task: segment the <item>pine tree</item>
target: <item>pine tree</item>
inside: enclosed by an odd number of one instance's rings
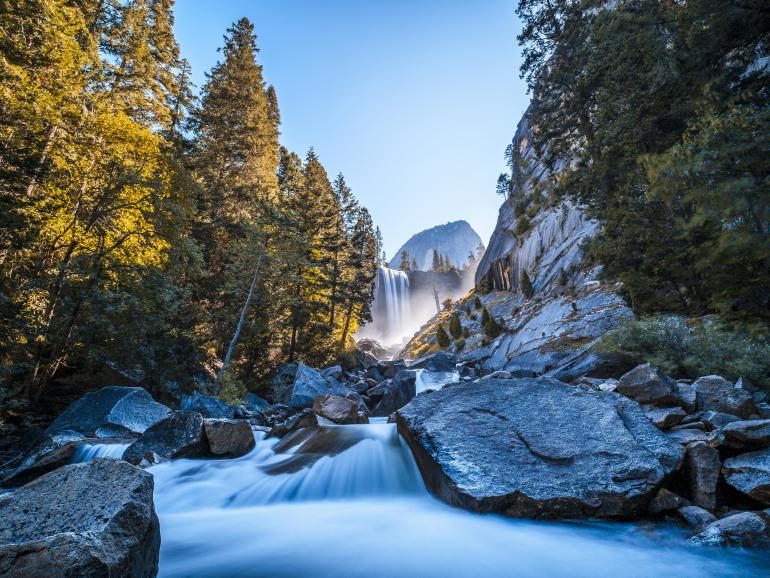
[[[459,316],[455,314],[451,316],[449,328],[451,334],[455,339],[459,339],[463,336],[463,332],[462,327]]]
[[[410,268],[411,270],[415,271],[419,269],[418,264],[415,258],[412,258]]]
[[[521,273],[520,282],[520,287],[523,294],[527,298],[531,298],[534,293],[533,287],[529,276],[526,270],[523,269]]]
[[[440,257],[438,251],[434,249],[433,252],[432,256],[432,260],[431,271],[437,272],[441,271],[441,262]]]
[[[444,348],[448,347],[451,342],[450,338],[443,326],[440,324],[436,332],[436,341],[440,348]]]
[[[410,270],[410,266],[409,255],[407,251],[402,251],[400,257],[400,270],[407,272]]]

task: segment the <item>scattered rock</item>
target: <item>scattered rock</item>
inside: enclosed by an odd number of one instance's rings
[[[706,428],[709,430],[719,429],[732,422],[739,421],[740,418],[731,414],[713,411],[706,411],[701,413],[700,417],[700,421],[705,424]]]
[[[676,510],[689,504],[689,502],[680,496],[664,488],[660,488],[657,493],[650,503],[648,509],[649,513],[654,515],[662,513]]]
[[[2,486],[17,486],[25,483],[66,464],[71,460],[78,444],[85,439],[83,435],[76,432],[66,430],[55,434],[47,436],[43,441],[26,454],[17,462],[12,463],[8,470],[4,472],[2,479]]]
[[[160,540],[160,529],[153,502],[153,476],[120,460],[96,459],[89,462],[65,466],[36,480],[0,499],[0,575],[10,578],[62,577],[66,578],[107,576],[126,578],[153,577],[157,574]]]
[[[683,449],[670,441],[653,426],[635,402],[614,393],[589,391],[546,378],[506,380],[482,380],[473,386],[444,388],[429,395],[419,395],[398,412],[398,428],[412,449],[427,485],[433,494],[447,502],[470,510],[531,518],[627,518],[644,512],[664,477],[682,463]]]
[[[691,383],[679,381],[675,386],[675,392],[676,402],[687,411],[690,412],[694,411],[696,406],[696,393],[695,389]]]
[[[693,505],[687,505],[678,509],[677,512],[681,518],[687,525],[696,529],[697,530],[713,522],[717,519],[714,515],[701,507]]]
[[[281,366],[273,377],[273,398],[278,403],[286,404],[293,408],[311,408],[315,397],[322,395],[338,395],[344,397],[352,391],[337,380],[323,376],[319,371],[300,363],[292,363]]]
[[[127,437],[139,435],[151,426],[159,422],[172,412],[169,408],[155,401],[145,389],[138,387],[108,386],[86,394],[69,406],[46,430],[45,434],[51,436],[66,430],[77,432],[86,437]]]
[[[716,492],[721,466],[719,452],[703,441],[698,441],[686,446],[685,460],[686,468],[690,486],[691,498],[695,505],[702,507],[710,512],[714,512],[716,505]]]
[[[488,375],[483,378],[486,379],[511,379],[513,375],[509,372],[504,370],[497,370]]]
[[[219,456],[228,456],[237,457],[245,455],[255,447],[255,441],[251,426],[246,420],[232,420],[221,418],[204,419],[204,431],[212,454]]]
[[[439,372],[451,372],[456,371],[456,365],[457,361],[455,357],[450,354],[443,351],[441,351],[413,361],[408,364],[408,369],[427,369],[428,371]]]
[[[395,360],[391,361],[383,361],[379,363],[377,367],[380,373],[384,379],[389,379],[394,377],[400,370],[406,369],[406,363],[402,360]]]
[[[770,404],[764,402],[756,403],[756,407],[757,415],[762,419],[770,419]]]
[[[263,411],[269,407],[270,407],[270,403],[261,397],[251,392],[246,394],[244,402],[246,406],[250,411],[258,413]]]
[[[753,398],[747,390],[737,388],[730,382],[720,376],[712,375],[699,378],[692,385],[696,394],[696,410],[711,410],[735,415],[747,419],[755,410]]]
[[[339,380],[343,377],[343,371],[341,365],[333,365],[335,366],[326,367],[319,372],[325,377],[334,379]]]
[[[722,428],[727,446],[734,449],[762,449],[770,447],[770,419],[758,420],[734,421],[729,423]]]
[[[669,440],[684,445],[700,441],[706,441],[709,439],[706,433],[697,429],[673,429],[666,433]]]
[[[387,416],[406,405],[416,394],[416,371],[412,370],[400,370],[392,379],[385,381],[368,391],[367,394],[371,401],[376,404],[372,412],[373,416],[383,417]]]
[[[657,368],[648,363],[638,366],[625,374],[620,379],[615,389],[616,392],[624,395],[640,403],[659,405],[671,404],[676,402],[675,388],[676,382]]]
[[[209,447],[203,429],[203,417],[198,412],[180,411],[175,411],[168,417],[150,428],[124,452],[123,459],[133,464],[139,464],[148,452],[154,452],[163,458],[170,459],[189,457],[201,457],[209,454]]]
[[[646,410],[645,412],[648,418],[654,425],[660,429],[665,430],[677,425],[687,414],[679,407],[669,407],[667,408],[654,408]]]
[[[702,545],[754,548],[770,548],[770,514],[767,510],[760,512],[745,512],[737,514],[715,521],[710,524],[698,534],[690,539],[691,542]]]
[[[671,428],[672,431],[685,430],[699,430],[705,432],[707,426],[703,422],[699,421],[692,421],[685,424],[675,426]]]
[[[316,427],[318,424],[318,420],[312,409],[307,408],[287,418],[285,421],[274,426],[270,431],[269,435],[273,437],[282,437],[289,433],[294,432],[300,429],[311,427]]]
[[[745,453],[726,460],[722,470],[723,475],[728,484],[743,493],[765,505],[770,506],[770,448],[758,451]]]
[[[358,419],[359,404],[352,400],[337,396],[318,396],[313,403],[313,411],[318,415],[328,419],[337,424],[353,424],[357,423]]]
[[[181,410],[200,413],[204,418],[218,418],[233,419],[235,414],[235,408],[215,397],[196,393],[191,395],[183,396],[181,406]]]

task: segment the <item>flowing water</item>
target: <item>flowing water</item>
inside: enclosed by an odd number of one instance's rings
[[[109,444],[101,443],[93,443],[89,444],[84,444],[80,445],[76,448],[70,463],[86,462],[98,457],[109,457],[119,459],[121,458],[125,450],[130,444],[113,443]]]
[[[508,520],[496,516],[472,514],[447,506],[428,495],[411,454],[391,424],[322,427],[313,433],[280,441],[259,437],[255,449],[244,458],[229,460],[178,460],[150,468],[155,477],[155,499],[162,532],[160,577],[413,577],[417,578],[488,577],[635,577],[674,576],[678,578],[721,576],[750,578],[769,575],[760,558],[751,553],[687,546],[682,533],[672,527],[611,524],[563,524]]]

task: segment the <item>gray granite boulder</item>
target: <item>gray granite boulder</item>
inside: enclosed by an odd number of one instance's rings
[[[669,407],[667,408],[651,408],[646,410],[646,415],[654,425],[660,429],[665,430],[669,429],[674,426],[678,425],[686,415],[685,411],[679,407]]]
[[[180,409],[185,411],[196,412],[200,414],[205,418],[216,418],[233,419],[236,408],[228,404],[215,397],[197,393],[187,396],[183,396]]]
[[[487,380],[419,395],[397,413],[398,428],[412,449],[427,485],[432,493],[448,503],[471,510],[531,518],[628,518],[644,513],[666,475],[680,466],[684,451],[651,424],[637,403],[618,394],[573,387],[549,378],[523,378],[511,380]]]
[[[744,388],[736,388],[734,384],[718,375],[703,376],[691,384],[695,392],[695,406],[697,410],[706,411],[710,410],[735,415],[745,419],[755,412],[755,404],[751,393]]]
[[[323,376],[319,371],[300,363],[292,363],[281,366],[273,377],[273,394],[274,402],[285,404],[293,408],[311,408],[315,398],[320,395],[337,395],[345,398],[355,392],[335,379]]]
[[[695,505],[699,506],[711,512],[716,509],[716,494],[721,465],[719,452],[701,440],[686,446],[685,461],[686,471],[690,486],[690,496]]]
[[[727,483],[742,493],[763,504],[770,506],[770,448],[742,454],[725,460],[722,473]]]
[[[199,457],[209,455],[210,451],[203,427],[203,417],[198,412],[176,411],[168,417],[150,428],[136,441],[127,448],[123,455],[123,459],[133,464],[139,464],[146,454],[154,453],[162,458],[171,459],[190,457]]]
[[[734,449],[762,449],[770,447],[770,419],[756,420],[734,421],[729,423],[722,428],[727,446]]]
[[[624,395],[640,403],[659,405],[671,404],[677,401],[675,388],[676,382],[657,368],[649,364],[640,365],[623,375],[615,388],[616,392]]]
[[[381,383],[367,391],[367,396],[373,405],[372,415],[382,417],[388,416],[408,403],[416,394],[416,372],[413,370],[400,370],[394,377]]]
[[[46,430],[45,435],[54,435],[63,431],[74,431],[86,437],[126,437],[140,434],[169,415],[172,411],[167,407],[155,401],[145,389],[138,387],[108,386],[86,394],[69,406]]]
[[[325,418],[337,424],[355,424],[358,420],[359,403],[353,400],[337,396],[320,396],[315,399],[313,406],[313,410],[316,414]]]
[[[690,539],[691,542],[701,545],[706,545],[766,549],[770,548],[770,512],[766,510],[759,512],[742,512],[713,522],[707,526],[698,534]]]
[[[20,488],[12,494],[0,497],[0,575],[10,578],[76,578],[85,577],[150,578],[157,574],[160,540],[159,522],[153,506],[153,476],[121,460],[98,458],[89,462],[62,467]]]
[[[245,420],[233,420],[221,418],[205,418],[203,424],[204,430],[210,451],[214,456],[222,456],[237,457],[245,455],[255,447],[255,439],[249,422]]]

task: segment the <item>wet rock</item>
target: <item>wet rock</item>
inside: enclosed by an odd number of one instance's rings
[[[145,389],[137,387],[109,386],[86,394],[68,407],[46,430],[45,434],[51,436],[64,431],[74,431],[86,437],[127,437],[139,435],[151,426],[159,422],[172,412],[169,408],[155,401]]]
[[[78,444],[85,439],[83,435],[76,432],[66,430],[52,435],[46,436],[44,440],[18,460],[12,463],[8,469],[2,474],[2,486],[17,486],[25,483],[66,464],[71,460]]]
[[[72,578],[106,576],[124,578],[154,577],[157,573],[160,541],[159,523],[154,509],[152,475],[119,460],[96,459],[89,462],[65,466],[36,480],[0,499],[0,575],[10,578]]]
[[[718,451],[702,441],[698,441],[686,446],[685,463],[691,493],[690,498],[695,504],[713,513],[716,507],[716,495],[717,485],[720,473],[721,463]]]
[[[337,424],[353,424],[357,423],[358,419],[359,404],[355,401],[345,398],[337,396],[320,396],[315,399],[313,406],[313,410],[317,415],[322,416]]]
[[[712,430],[719,429],[732,422],[740,421],[739,417],[729,414],[713,411],[706,411],[701,413],[700,417],[700,421],[705,424],[707,430]]]
[[[359,412],[357,415],[357,419],[356,423],[359,424],[369,424],[369,416],[365,413]]]
[[[729,423],[722,428],[727,446],[734,449],[762,449],[770,447],[770,419],[758,420],[734,421]]]
[[[715,515],[701,507],[693,505],[687,505],[678,509],[677,512],[684,523],[697,530],[717,520]]]
[[[646,410],[645,413],[653,424],[660,429],[665,430],[677,425],[687,414],[679,407],[669,407],[667,408],[654,408]]]
[[[209,448],[203,428],[204,419],[198,412],[180,411],[175,411],[168,417],[150,428],[124,452],[123,459],[133,464],[138,464],[148,452],[154,452],[163,458],[170,459],[205,456],[209,454]]]
[[[372,412],[372,416],[383,417],[387,416],[406,405],[416,394],[416,371],[412,370],[401,370],[391,379],[381,383],[367,392],[367,396],[376,404]]]
[[[312,409],[307,408],[289,417],[284,421],[274,426],[270,431],[269,436],[274,437],[281,437],[304,428],[316,427],[318,424],[318,420]]]
[[[246,454],[254,448],[255,442],[251,426],[248,421],[240,420],[232,420],[221,418],[204,419],[204,431],[212,454],[218,456],[225,456],[238,457]]]
[[[662,513],[676,510],[689,504],[689,502],[680,496],[664,488],[661,488],[650,502],[648,509],[649,513],[654,515]]]
[[[742,454],[726,460],[722,470],[723,476],[728,484],[744,494],[761,503],[770,506],[770,449],[756,451]]]
[[[704,411],[711,410],[734,415],[747,419],[755,410],[754,402],[751,393],[744,389],[737,388],[730,382],[720,376],[712,375],[699,378],[692,385],[696,395],[695,409]]]
[[[636,403],[618,394],[584,390],[547,378],[506,380],[481,380],[472,386],[444,388],[429,395],[419,395],[398,412],[398,428],[411,447],[427,485],[433,494],[448,503],[479,512],[493,512],[515,517],[544,518],[584,517],[627,518],[644,512],[664,477],[682,463],[683,451],[652,425]]]
[[[283,364],[272,377],[272,394],[275,402],[287,405],[293,408],[312,408],[313,400],[319,395],[338,395],[344,397],[352,391],[347,387],[335,379],[323,376],[319,371],[300,363]]]
[[[181,405],[181,409],[185,411],[196,412],[200,414],[205,418],[218,418],[233,419],[234,417],[236,408],[227,404],[216,397],[196,393],[188,396],[183,396]]]
[[[643,364],[633,369],[621,377],[615,389],[616,392],[626,396],[640,403],[659,405],[671,404],[676,402],[675,388],[676,382],[665,374],[659,369],[649,364]]]
[[[709,439],[706,433],[697,429],[673,429],[666,433],[669,440],[683,445],[687,445],[696,442],[701,441],[705,442]]]
[[[764,402],[756,403],[756,411],[758,416],[762,419],[770,419],[770,404]]]
[[[698,534],[690,539],[691,542],[702,545],[770,549],[770,513],[766,510],[761,512],[745,512],[733,515],[711,523]]]

